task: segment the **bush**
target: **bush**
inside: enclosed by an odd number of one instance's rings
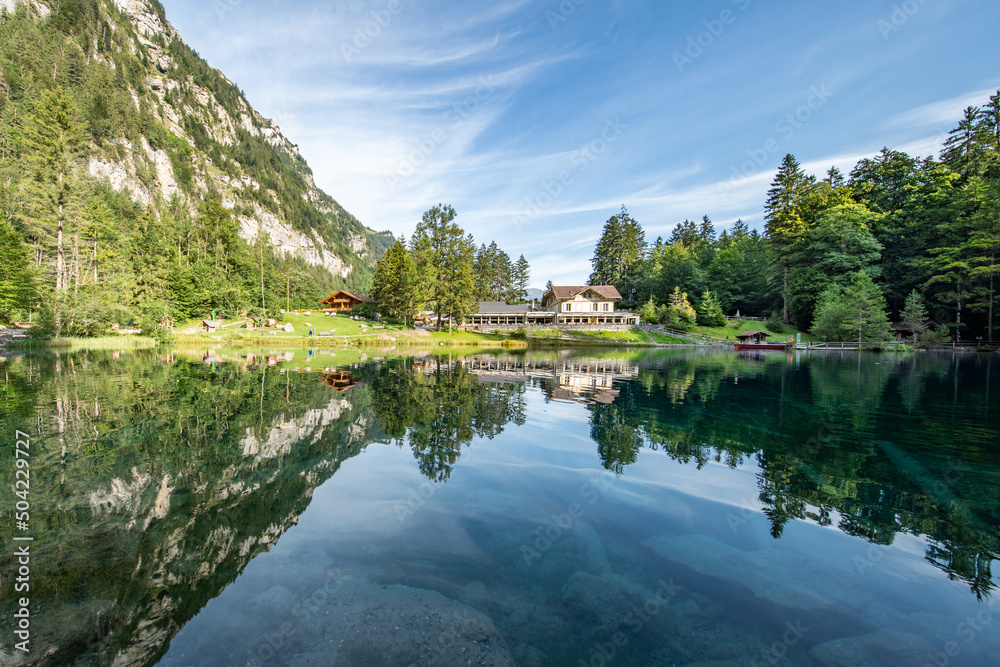
[[[917,347],[925,349],[943,346],[951,342],[951,334],[945,326],[940,326],[935,329],[928,329],[918,335],[917,340]]]
[[[785,332],[785,327],[782,321],[781,314],[777,311],[773,311],[765,323],[765,328],[769,331],[776,334],[781,334]]]
[[[509,337],[512,340],[527,340],[528,335],[528,331],[523,328],[519,328],[512,332]]]

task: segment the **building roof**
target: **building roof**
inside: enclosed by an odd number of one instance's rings
[[[767,337],[771,335],[770,333],[763,331],[752,331],[741,333],[736,335],[736,338],[740,339],[761,336]]]
[[[375,303],[375,300],[365,295],[351,293],[344,290],[340,290],[332,294],[322,301],[321,303],[325,303],[333,301],[338,295],[344,295],[360,302],[367,303]]]
[[[615,287],[611,285],[596,285],[592,286],[553,286],[551,290],[543,295],[543,299],[551,294],[556,300],[566,300],[571,299],[582,292],[589,290],[594,291],[606,298],[616,300],[622,299],[621,295]]]
[[[503,302],[489,301],[480,301],[478,313],[524,313],[530,311],[531,306],[528,304],[507,304]]]
[[[219,325],[217,321],[211,320],[203,320],[202,325],[213,328],[218,328]]]

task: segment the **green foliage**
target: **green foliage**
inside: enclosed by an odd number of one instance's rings
[[[12,322],[18,314],[25,312],[34,304],[37,297],[34,276],[30,266],[28,250],[24,244],[21,236],[8,221],[0,218],[0,322]]]
[[[60,0],[45,21],[24,5],[0,17],[0,218],[10,224],[39,266],[33,271],[38,301],[51,307],[52,334],[102,335],[114,324],[134,327],[147,320],[146,303],[162,304],[175,319],[206,315],[217,307],[234,314],[284,308],[286,283],[290,286],[290,307],[310,307],[339,287],[367,293],[375,262],[393,241],[389,234],[374,234],[324,194],[313,190],[308,167],[291,144],[274,141],[273,129],[252,110],[237,88],[177,38],[167,45],[161,34],[148,37],[173,59],[168,71],[158,71],[155,56],[138,38],[132,19],[112,4],[90,0]],[[336,254],[352,269],[345,278],[299,259],[280,256],[251,230],[242,233],[238,215],[258,217],[258,212],[271,213]],[[87,159],[125,163],[151,195],[149,205],[139,205],[88,176]],[[143,145],[166,154],[180,192],[172,199],[161,198],[156,165]],[[181,118],[185,137],[168,130],[170,118]],[[237,129],[234,141],[225,138],[225,113]],[[235,202],[232,212],[217,205],[224,197]],[[153,1],[152,9],[162,17],[162,6]],[[355,252],[349,239],[363,245]],[[148,81],[159,81],[154,91]]]
[[[696,312],[688,300],[687,293],[681,292],[680,287],[675,287],[673,292],[670,294],[666,312],[666,321],[670,325],[683,330],[695,325],[697,316]]]
[[[659,323],[659,311],[651,294],[648,301],[640,308],[638,312],[644,323],[651,324]]]
[[[927,323],[928,315],[923,297],[914,289],[907,298],[903,310],[900,314],[900,323],[907,328],[913,333],[914,344],[916,347],[919,335],[928,329]]]
[[[765,329],[773,333],[780,334],[785,332],[785,326],[782,321],[782,317],[780,311],[772,311],[765,323]]]
[[[719,327],[726,325],[726,317],[716,296],[711,292],[706,290],[702,296],[697,308],[697,323],[702,326]]]
[[[853,277],[850,284],[845,288],[834,285],[821,295],[812,332],[825,340],[832,341],[882,342],[890,339],[889,322],[886,303],[883,295],[866,272],[857,272]]]
[[[631,300],[632,289],[637,289],[641,280],[646,252],[645,234],[641,226],[628,213],[627,208],[623,205],[620,214],[611,216],[605,224],[601,237],[596,246],[594,255],[591,261],[593,268],[588,284],[593,285],[614,285],[626,300]]]

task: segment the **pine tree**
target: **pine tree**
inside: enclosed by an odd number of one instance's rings
[[[927,329],[928,314],[925,306],[925,302],[923,298],[917,290],[913,290],[906,299],[904,307],[900,315],[901,324],[913,333],[914,346],[917,346],[917,339],[918,335]]]
[[[644,230],[628,213],[627,208],[623,205],[620,214],[612,216],[606,223],[592,259],[593,272],[589,279],[589,285],[614,285],[627,301],[641,280],[646,256],[646,245]]]
[[[696,312],[689,302],[687,294],[681,291],[679,287],[675,287],[674,291],[670,294],[668,304],[668,316],[672,324],[684,328],[695,324],[697,316]]]
[[[522,253],[514,265],[514,277],[513,281],[514,287],[514,296],[511,302],[516,303],[524,302],[527,298],[527,293],[530,283],[530,267],[528,262]]]
[[[766,229],[769,242],[774,249],[778,269],[782,278],[782,293],[783,305],[782,322],[789,325],[789,304],[790,296],[788,279],[792,249],[806,229],[806,224],[802,216],[802,205],[810,186],[810,181],[795,158],[787,153],[769,189],[765,206]]]
[[[376,266],[372,281],[371,296],[378,304],[380,312],[390,317],[401,317],[401,303],[405,297],[401,283],[404,262],[409,258],[404,242],[401,238],[381,257]]]
[[[711,291],[706,290],[702,296],[697,308],[697,323],[702,326],[713,327],[721,327],[726,325],[726,317],[716,296]]]
[[[29,177],[22,181],[27,200],[28,234],[36,239],[37,249],[42,256],[51,257],[54,253],[54,265],[51,270],[55,336],[60,336],[62,329],[62,313],[64,293],[69,284],[64,242],[68,224],[79,217],[81,209],[74,166],[83,138],[83,127],[78,118],[78,111],[71,97],[61,87],[43,92],[39,103],[26,128],[25,142],[29,157]]]
[[[0,218],[0,321],[11,321],[16,312],[29,309],[33,304],[33,300],[36,296],[34,280],[31,270],[28,250],[25,246],[19,232],[6,220]]]
[[[859,343],[866,341],[882,341],[888,339],[890,335],[890,324],[885,297],[866,272],[861,271],[856,273],[851,283],[844,291],[844,299],[848,307],[849,319],[843,326],[857,332]]]
[[[414,248],[414,258],[419,282],[427,287],[427,300],[440,322],[443,314],[449,314],[449,331],[451,327],[451,318],[461,319],[472,310],[476,295],[476,283],[474,269],[476,249],[471,237],[466,238],[463,231],[454,221],[456,214],[452,206],[439,204],[425,212],[415,231],[411,244]]]

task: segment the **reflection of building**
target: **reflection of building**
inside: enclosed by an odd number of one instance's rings
[[[332,370],[327,372],[323,379],[325,383],[336,391],[341,392],[357,386],[362,383],[355,380],[351,372],[346,370]]]
[[[591,402],[612,403],[619,393],[613,384],[617,381],[632,380],[638,377],[639,367],[623,359],[575,357],[554,360],[528,360],[516,357],[479,355],[464,359],[460,362],[472,373],[478,375],[481,382],[498,383],[517,381],[540,387],[550,399],[590,403]]]

